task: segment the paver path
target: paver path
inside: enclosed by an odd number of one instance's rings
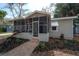
[[[4,56],[27,56],[31,55],[31,54],[35,48],[39,43],[38,39],[34,39],[30,40],[30,41],[23,44],[19,46],[8,52],[3,55]]]

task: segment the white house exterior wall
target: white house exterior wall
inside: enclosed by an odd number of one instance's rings
[[[20,33],[14,36],[14,37],[18,38],[29,39],[31,40],[33,37],[32,33]],[[49,35],[49,33],[44,33],[46,34],[41,33],[43,34],[39,33],[38,39],[40,40],[38,41],[48,41]]]
[[[62,21],[58,21],[59,27],[58,26],[58,31],[52,31],[52,30],[51,28],[50,37],[59,38],[61,34],[64,34],[65,39],[73,39],[73,20],[60,20]]]

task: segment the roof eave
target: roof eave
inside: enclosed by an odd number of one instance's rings
[[[56,21],[67,20],[72,20],[78,18],[78,16],[74,16],[70,17],[66,17],[56,18],[51,18],[52,21]]]

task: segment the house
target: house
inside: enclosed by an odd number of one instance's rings
[[[29,15],[27,17],[16,19],[14,21],[14,31],[16,31],[21,32],[17,35],[15,35],[15,37],[28,39],[32,39],[32,37],[39,37],[37,38],[41,41],[48,41],[49,37],[49,31],[50,33],[49,29],[51,24],[50,21],[51,21],[50,18],[50,14],[45,12],[40,11],[37,11],[33,12]]]
[[[0,27],[1,31],[6,32],[13,32],[13,22],[8,19],[4,19],[0,20]]]
[[[71,40],[75,39],[75,37],[79,38],[79,21],[78,16],[70,16],[72,17],[67,17],[57,18],[53,18],[52,17],[51,22],[57,22],[58,24],[58,26],[57,31],[52,31],[50,32],[50,36],[55,38],[59,38],[61,34],[64,34],[65,39],[70,39]]]
[[[7,32],[13,32],[14,31],[14,27],[13,22],[12,20],[8,20],[7,18],[7,23],[6,28]]]
[[[77,35],[79,32],[79,24],[73,20],[77,20],[78,17],[76,16],[69,17],[57,18],[51,18],[50,14],[45,12],[40,11],[36,11],[34,12],[33,12],[29,15],[25,17],[21,18],[18,18],[13,20],[14,22],[14,31],[16,31],[21,32],[19,34],[14,36],[15,37],[27,39],[32,39],[32,37],[38,37],[39,41],[48,41],[49,37],[58,38],[59,38],[61,34],[64,34],[65,39],[70,39],[71,41],[74,37],[76,33]],[[55,23],[56,22],[58,23]]]

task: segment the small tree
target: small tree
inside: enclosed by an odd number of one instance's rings
[[[43,7],[41,11],[48,12],[51,14],[52,17],[54,13],[53,7],[55,7],[55,5],[56,4],[52,3],[50,5],[45,7],[44,9]]]
[[[2,20],[7,14],[7,12],[2,10],[0,10],[0,20]]]
[[[7,8],[8,8],[12,14],[13,18],[20,17],[24,17],[22,16],[26,15],[26,11],[30,10],[28,8],[27,10],[27,6],[24,10],[24,6],[28,4],[26,3],[9,3],[4,7]]]
[[[5,24],[5,22],[4,18],[7,14],[7,12],[3,10],[0,10],[0,22],[1,24]],[[4,32],[5,30],[5,29],[0,27],[0,32]]]
[[[55,19],[57,17],[63,17],[70,16],[74,16],[78,14],[79,14],[79,3],[57,3],[56,6],[56,8],[54,12],[55,12],[54,15]]]

